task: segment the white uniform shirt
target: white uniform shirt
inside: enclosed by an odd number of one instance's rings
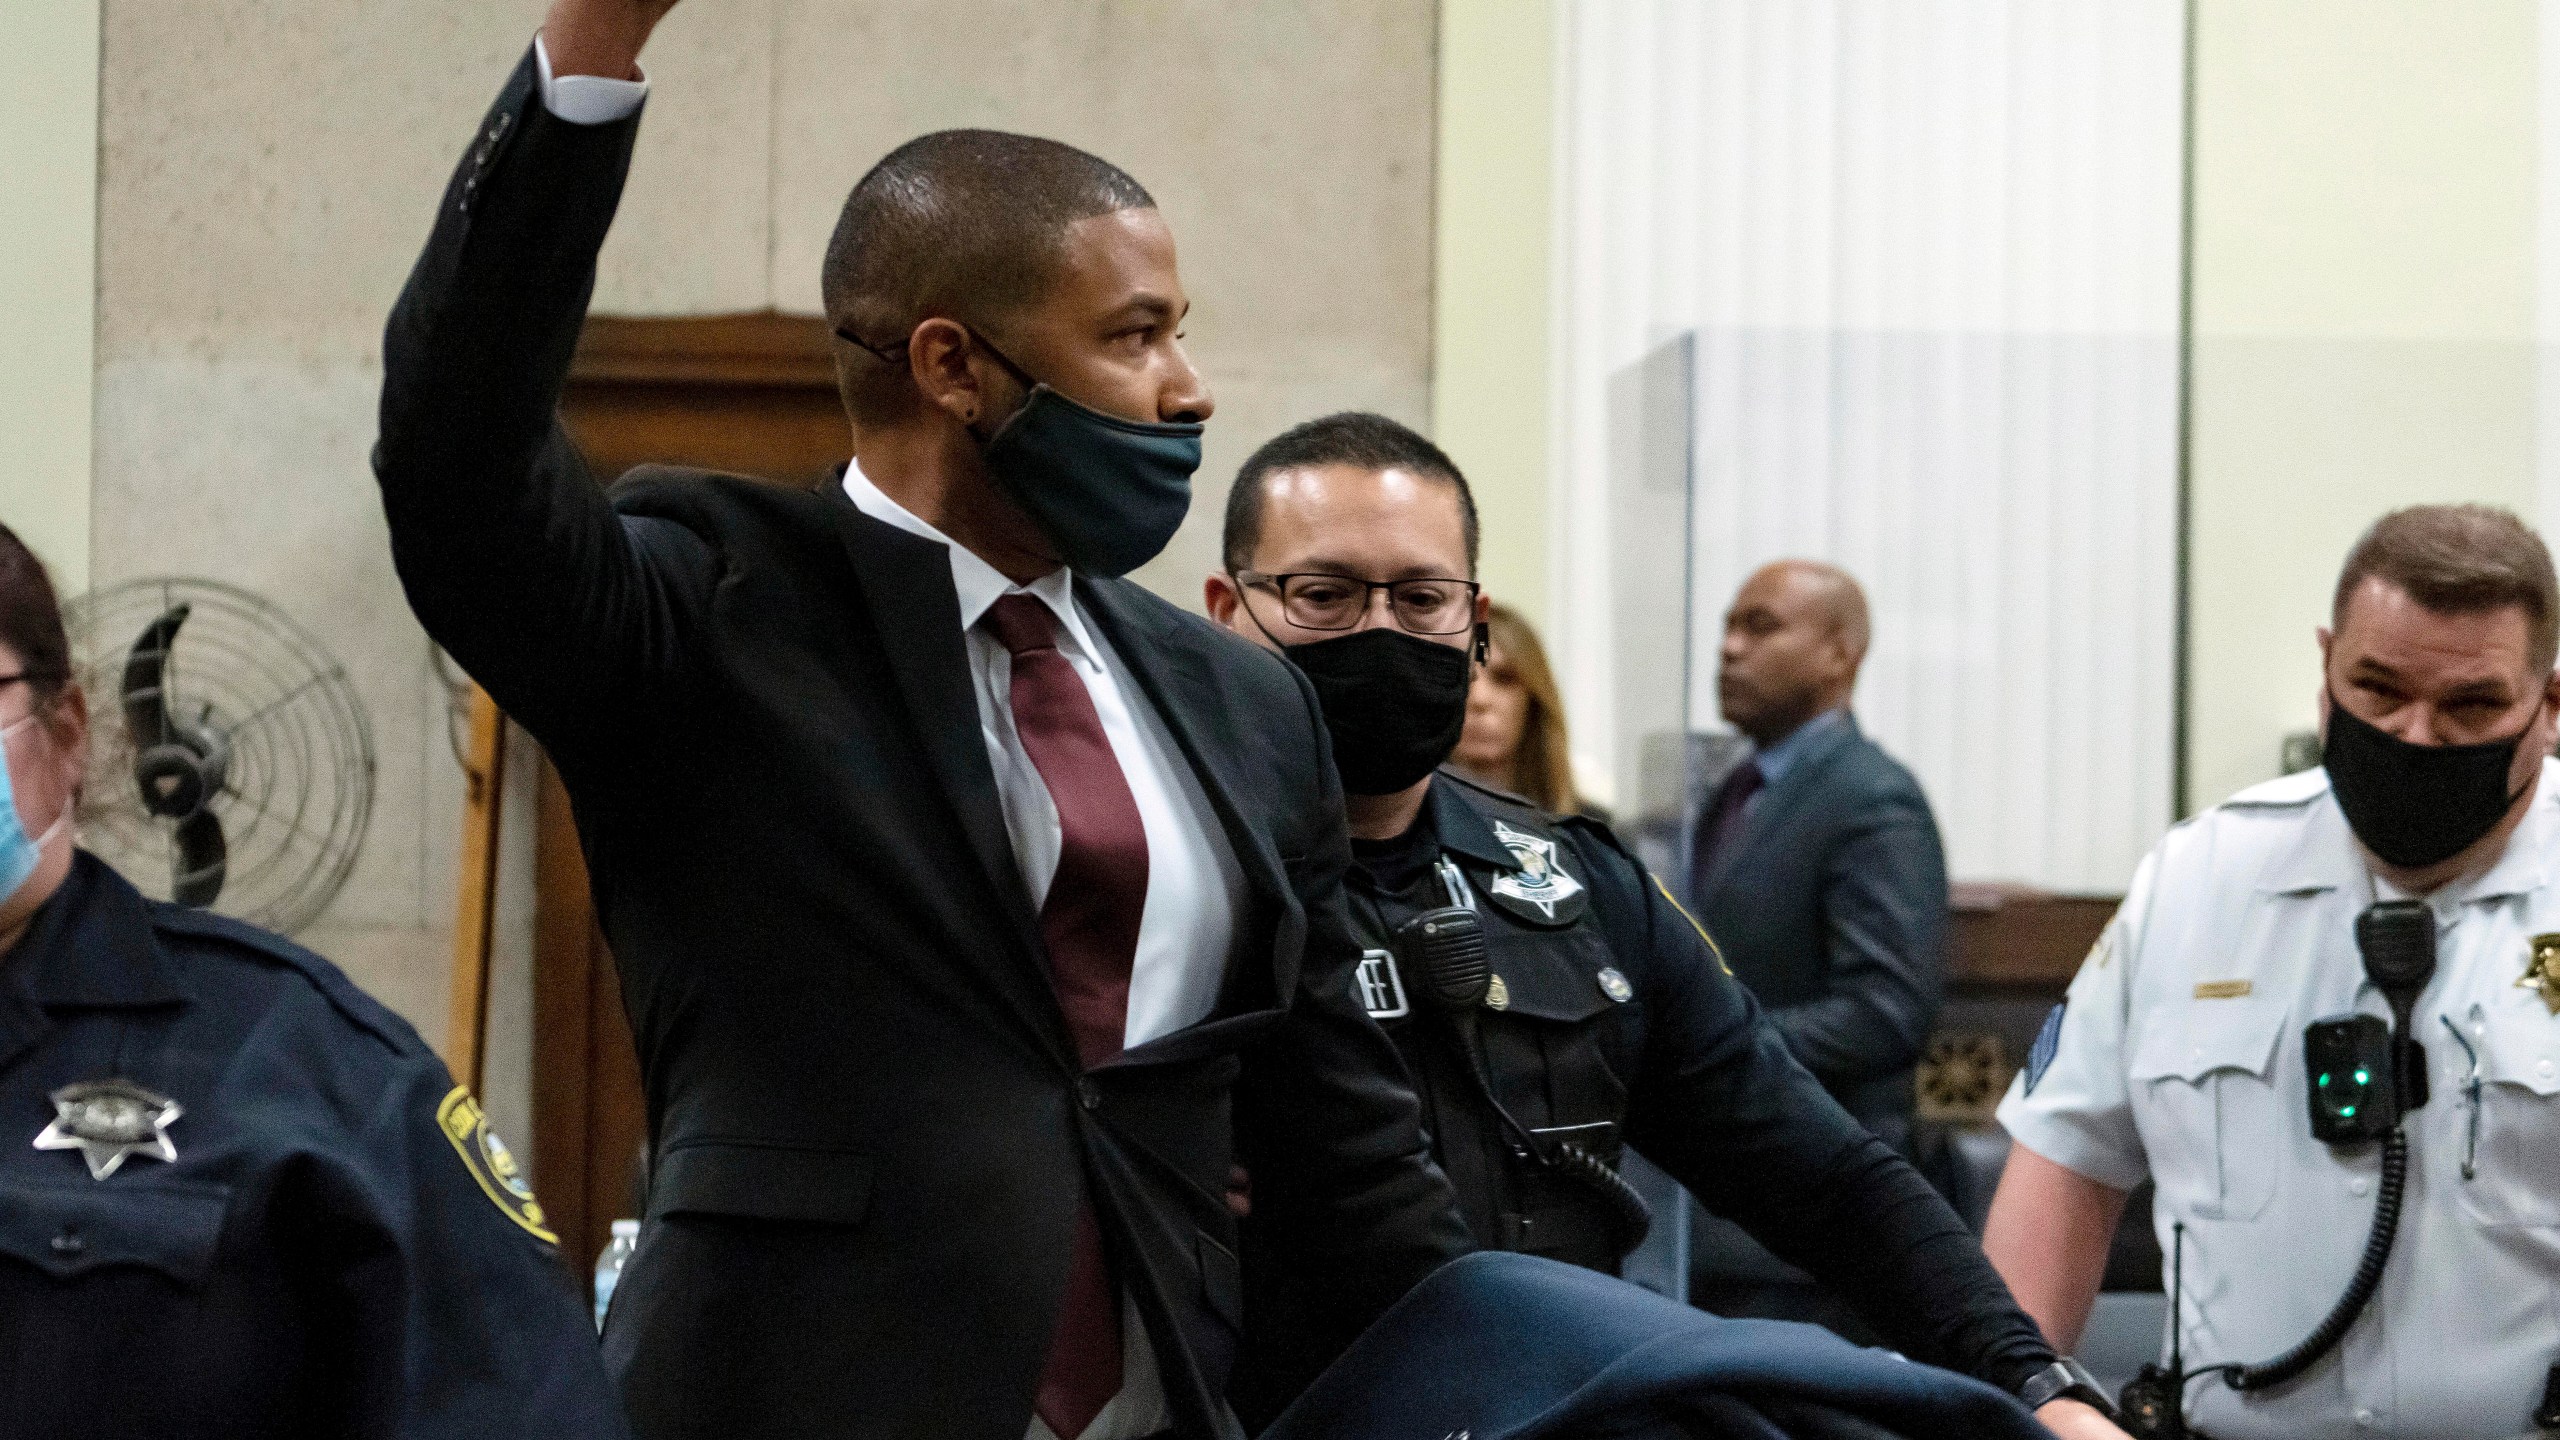
[[[1067,569],[1020,586],[876,489],[855,466],[848,466],[844,487],[856,506],[875,518],[948,547],[980,721],[1013,851],[1035,909],[1045,898],[1060,857],[1061,829],[1054,802],[1015,732],[1009,700],[1010,654],[976,623],[999,597],[1019,591],[1039,598],[1059,618],[1058,648],[1084,682],[1139,810],[1148,846],[1148,884],[1132,972],[1124,1042],[1132,1048],[1199,1021],[1213,1008],[1228,956],[1245,878],[1196,775],[1121,661],[1081,614]],[[1124,1301],[1124,1386],[1076,1440],[1127,1440],[1155,1433],[1170,1423],[1159,1372],[1135,1304]],[[588,76],[555,77],[539,35],[534,45],[542,99],[552,114],[576,124],[613,123],[640,108],[648,84]],[[1035,1415],[1025,1440],[1059,1440]]]
[[[2302,1340],[2331,1309],[2356,1270],[2374,1214],[2379,1145],[2335,1150],[2311,1137],[2302,1035],[2307,1024],[2356,1011],[2390,1017],[2364,975],[2352,928],[2357,914],[2392,891],[2374,882],[2320,769],[2259,785],[2172,830],[2139,868],[2125,902],[2071,985],[2052,1059],[2031,1088],[2022,1072],[1998,1114],[2019,1145],[2117,1189],[2157,1180],[2156,1230],[2165,1257],[2176,1221],[2186,1225],[2181,1324],[2186,1366],[2269,1360]],[[2539,1434],[2529,1422],[2560,1349],[2560,1020],[2523,978],[2535,936],[2560,931],[2560,762],[2545,760],[2538,793],[2500,859],[2485,873],[2427,896],[2439,924],[2438,969],[2414,1011],[2430,1069],[2431,1100],[2408,1119],[2409,1187],[2395,1247],[2373,1301],[2336,1350],[2301,1379],[2267,1394],[2238,1397],[2216,1378],[2193,1382],[2189,1421],[2222,1440],[2321,1440],[2376,1435],[2474,1440]],[[2478,1050],[2482,1080],[2475,1178],[2461,1175],[2472,1115],[2464,1090],[2471,1063],[2447,1020]]]

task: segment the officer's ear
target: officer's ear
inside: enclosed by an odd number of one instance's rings
[[[88,709],[84,690],[77,681],[67,681],[56,695],[41,708],[39,721],[54,749],[60,780],[66,794],[77,794],[85,777],[88,751]]]

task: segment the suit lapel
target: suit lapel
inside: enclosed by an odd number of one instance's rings
[[[1702,907],[1721,892],[1733,876],[1742,857],[1769,848],[1777,838],[1804,821],[1807,815],[1803,800],[1824,770],[1860,736],[1853,719],[1845,721],[1812,740],[1808,749],[1786,768],[1778,781],[1762,792],[1732,844],[1718,860],[1699,897]]]
[[[863,515],[839,486],[827,486],[839,532],[872,610],[879,639],[897,676],[916,735],[944,795],[954,806],[972,852],[1006,908],[1007,916],[1036,954],[1037,924],[1004,821],[996,784],[981,737],[976,697],[958,621],[958,601],[944,547]]]
[[[1288,890],[1280,862],[1263,830],[1249,823],[1237,798],[1242,786],[1234,767],[1246,744],[1215,684],[1201,638],[1161,613],[1128,581],[1096,581],[1080,576],[1076,588],[1084,607],[1137,682],[1197,775],[1250,885],[1276,896]]]

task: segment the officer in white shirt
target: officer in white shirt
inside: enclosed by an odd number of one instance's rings
[[[2148,1177],[2158,1183],[2155,1225],[2165,1256],[2181,1251],[2175,1338],[2186,1376],[2183,1418],[2172,1403],[2152,1433],[2248,1438],[2540,1436],[2560,1358],[2560,764],[2550,760],[2560,716],[2554,656],[2560,605],[2548,551],[2514,515],[2478,506],[2429,506],[2384,516],[2348,556],[2322,647],[2324,767],[2256,786],[2173,829],[2146,861],[1998,1112],[2016,1142],[1991,1210],[1985,1250],[2054,1345],[2069,1351],[2087,1318],[2127,1193]],[[2313,1136],[2305,1028],[2349,1013],[2392,1017],[2360,954],[2356,919],[2376,903],[2412,898],[2432,911],[2438,961],[2411,1014],[2432,1097],[2406,1116],[2406,1200],[2378,1286],[2335,1346],[2290,1381],[2237,1392],[2223,1364],[2260,1364],[2293,1349],[2333,1314],[2366,1253],[2384,1183],[2383,1143],[2327,1144]]]

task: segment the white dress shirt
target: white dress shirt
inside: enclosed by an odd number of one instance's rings
[[[1050,793],[1016,732],[1009,699],[1011,653],[978,622],[1000,597],[1025,592],[1042,601],[1058,619],[1057,647],[1084,683],[1140,813],[1149,852],[1145,900],[1130,982],[1124,1044],[1132,1048],[1199,1021],[1213,1008],[1231,941],[1244,876],[1195,774],[1104,638],[1087,624],[1073,595],[1072,574],[1065,567],[1021,586],[881,492],[854,463],[845,472],[844,489],[854,505],[875,519],[946,546],[981,726],[1014,854],[1035,908],[1043,903],[1060,858],[1062,828]],[[1134,1302],[1123,1297],[1124,1385],[1077,1440],[1135,1440],[1163,1429],[1170,1422],[1154,1357]],[[1035,1415],[1026,1440],[1060,1440]]]
[[[978,622],[1000,597],[1027,593],[1041,600],[1058,619],[1058,648],[1083,680],[1142,819],[1149,854],[1146,896],[1132,970],[1124,1044],[1133,1048],[1197,1022],[1214,1006],[1233,936],[1243,874],[1195,774],[1117,655],[1085,618],[1073,595],[1071,572],[1062,568],[1021,587],[882,493],[855,465],[848,466],[843,486],[855,505],[874,518],[947,547],[984,740],[1018,867],[1036,910],[1057,868],[1062,833],[1054,801],[1016,733],[1009,699],[1010,653]]]
[[[1062,831],[1053,800],[1015,731],[1009,699],[1010,653],[976,624],[997,599],[1014,592],[1035,595],[1058,617],[1058,649],[1083,680],[1141,816],[1148,849],[1148,880],[1130,984],[1124,1044],[1133,1048],[1197,1022],[1211,1011],[1222,982],[1244,884],[1241,868],[1195,774],[1123,663],[1081,614],[1066,568],[1021,587],[885,495],[852,465],[843,482],[853,503],[872,517],[947,547],[981,727],[1015,857],[1035,909],[1044,901],[1059,860]],[[1123,1296],[1124,1386],[1076,1440],[1137,1440],[1171,1423],[1152,1348],[1134,1302]],[[589,76],[555,77],[539,34],[534,41],[542,100],[552,115],[578,125],[612,123],[633,114],[647,97],[648,82]],[[1061,1440],[1036,1415],[1025,1440]]]

